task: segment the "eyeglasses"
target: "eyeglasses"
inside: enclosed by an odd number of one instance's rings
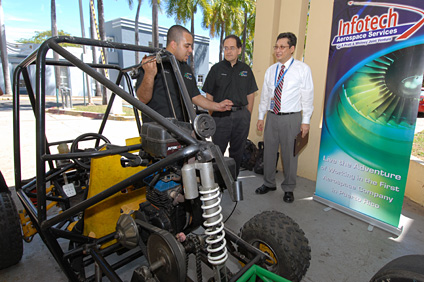
[[[224,46],[224,51],[230,51],[228,50],[235,51],[237,48],[235,46],[231,46],[231,47],[226,46],[225,48]]]
[[[276,46],[278,45],[272,47],[274,48],[272,49],[276,50],[281,49],[279,50],[284,50],[286,48],[290,48],[290,46]]]

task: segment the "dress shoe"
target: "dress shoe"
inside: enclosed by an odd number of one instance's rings
[[[275,191],[276,189],[276,187],[268,187],[264,185],[262,185],[262,186],[256,189],[255,192],[257,194],[264,194],[270,191]]]
[[[292,203],[294,200],[294,196],[293,192],[285,192],[284,195],[283,200],[288,203]]]

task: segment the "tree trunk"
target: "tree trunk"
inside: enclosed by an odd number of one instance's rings
[[[137,9],[135,20],[135,45],[138,46],[139,44],[139,33],[138,28],[139,20],[139,16],[141,5],[141,1],[143,0],[138,0],[138,4]],[[138,64],[140,61],[139,56],[139,52],[135,52],[135,64]]]
[[[223,57],[222,59],[223,47],[224,25],[222,22],[220,36],[220,41],[219,56],[219,61],[222,61]]]
[[[244,25],[242,39],[242,46],[241,61],[244,62],[245,62],[245,53],[246,49],[247,31],[247,9],[245,6],[244,15]]]
[[[99,32],[100,36],[99,40],[106,41],[106,38],[104,24],[104,9],[103,0],[98,0],[97,3],[98,12]],[[106,88],[103,84],[102,89],[102,103],[103,105],[107,105],[107,101],[108,101],[106,93]],[[101,52],[102,64],[107,64],[107,53],[106,55],[107,50],[106,49],[102,47]],[[102,69],[102,72],[107,79],[108,77],[108,73],[106,69]]]
[[[93,13],[94,12],[91,8],[92,8],[92,4],[91,2],[90,7],[90,35],[92,39],[96,39],[96,34],[94,18]],[[96,79],[95,81],[95,92],[97,97],[101,96],[102,94],[100,88],[100,84]],[[97,52],[96,47],[92,45],[93,63],[96,64],[98,63]]]
[[[56,13],[55,0],[51,0],[51,25],[52,35],[53,37],[58,36],[56,21]],[[59,94],[60,84],[60,68],[59,66],[55,66],[54,69],[55,73],[56,91],[56,96],[60,95]],[[59,55],[55,52],[53,50],[53,57],[55,61],[59,61]]]
[[[79,0],[80,21],[81,27],[81,37],[84,38],[85,38],[85,31],[83,15],[82,0]],[[91,84],[89,75],[86,73],[84,74],[86,81],[86,87],[88,95],[87,94],[88,99],[88,103],[89,105],[92,104],[91,95]],[[86,47],[87,46],[83,45],[83,60],[86,53]]]
[[[195,36],[194,27],[194,13],[192,13],[191,18],[191,33],[193,38],[193,42],[192,49],[193,47],[193,52],[191,56],[190,64],[193,72],[195,73],[193,74],[196,74],[194,60],[195,55],[194,48],[194,40]]]
[[[7,48],[7,43],[4,24],[3,21],[4,17],[2,5],[0,0],[0,44],[1,62],[3,67],[4,85],[5,88],[4,91],[5,94],[12,94],[12,90],[11,83],[9,66]],[[3,94],[1,93],[0,93],[1,96]]]
[[[152,43],[153,47],[157,48],[159,47],[158,20],[158,0],[153,0],[152,5]]]

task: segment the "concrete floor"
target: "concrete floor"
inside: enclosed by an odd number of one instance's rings
[[[227,227],[237,232],[243,224],[255,215],[263,211],[272,210],[280,211],[295,220],[304,231],[311,247],[311,265],[302,281],[324,282],[329,281],[367,281],[384,265],[391,260],[404,255],[415,254],[424,254],[423,234],[424,230],[424,208],[405,198],[401,218],[402,234],[398,237],[375,227],[371,232],[368,224],[336,210],[328,210],[326,206],[313,200],[315,188],[315,182],[299,177],[297,187],[295,191],[295,202],[291,204],[284,203],[282,199],[284,193],[280,190],[263,195],[255,195],[254,190],[262,184],[262,176],[249,171],[242,171],[240,177],[243,182],[243,188],[244,200],[238,203],[233,214],[226,223]],[[66,281],[66,278],[38,235],[29,243],[24,243],[24,253],[21,262],[7,269],[0,271],[0,281]],[[67,139],[67,133],[74,138],[80,134],[88,132],[95,132],[101,121],[87,118],[52,115],[48,114],[48,118],[54,125],[48,128],[49,133],[59,136],[61,140]],[[0,106],[0,130],[5,138],[0,139],[1,152],[0,150],[1,169],[9,186],[13,186],[13,155],[11,120],[11,112]],[[24,142],[22,146],[24,153],[24,173],[30,177],[34,175],[30,149],[34,145],[34,130],[23,130],[22,134]],[[122,132],[132,134],[136,129],[132,122],[113,122],[111,128],[106,127],[105,135],[115,144],[121,144]],[[228,193],[224,193],[222,202],[224,218],[230,213],[235,204],[229,200]],[[24,123],[33,124],[33,117],[31,111],[22,112]],[[277,176],[278,181],[282,182],[282,174],[280,171]],[[125,281],[129,281],[130,274]]]
[[[263,195],[254,195],[254,189],[261,185],[262,177],[246,170],[241,175],[243,183],[244,200],[238,203],[233,214],[226,223],[227,227],[237,232],[244,223],[255,215],[263,211],[274,210],[282,212],[296,221],[306,234],[311,248],[311,265],[302,281],[312,281],[316,282],[331,281],[367,281],[384,265],[391,260],[400,256],[411,254],[424,254],[423,238],[424,226],[424,209],[406,198],[404,202],[401,221],[403,228],[402,234],[397,238],[385,231],[376,228],[368,232],[368,224],[335,210],[326,211],[326,206],[312,200],[315,188],[315,182],[298,177],[298,184],[295,193],[296,201],[291,204],[287,204],[282,201],[283,192],[279,190]],[[24,245],[24,254],[21,262],[7,269],[0,271],[0,281],[67,281],[65,277],[37,234],[32,242]],[[222,204],[224,209],[223,213],[225,219],[234,206],[227,193],[224,193]],[[130,280],[131,275],[125,275],[128,281]],[[278,176],[281,181],[282,174],[280,172]]]

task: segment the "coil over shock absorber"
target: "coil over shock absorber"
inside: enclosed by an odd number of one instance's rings
[[[214,179],[213,166],[211,162],[201,163],[185,164],[182,169],[185,199],[195,199],[201,194],[200,200],[202,201],[203,218],[205,219],[204,226],[206,227],[205,234],[207,235],[206,242],[208,245],[207,249],[208,253],[208,262],[216,266],[223,265],[226,261],[228,257],[226,245],[223,217],[221,213],[222,209],[221,204],[219,185],[215,183]],[[201,184],[199,188],[197,187],[196,170],[200,171]]]

